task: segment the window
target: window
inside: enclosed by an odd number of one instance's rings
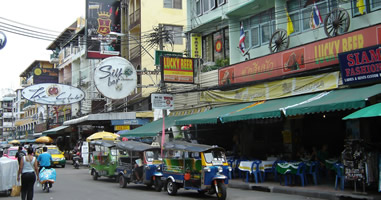
[[[165,25],[164,28],[164,30],[168,31],[169,35],[169,39],[172,41],[165,41],[167,42],[175,44],[183,44],[183,28],[180,26],[173,26]]]
[[[245,37],[246,35],[245,44],[246,49],[253,47],[257,47],[264,44],[268,43],[272,34],[275,30],[275,9],[270,9],[270,10],[263,12],[251,17],[250,18],[243,21],[243,27],[245,31]]]
[[[306,4],[306,0],[290,0],[287,4],[287,9],[288,11],[294,27],[294,31],[293,34],[311,29],[311,24],[310,26],[311,21],[313,4],[311,4],[305,7],[303,6]],[[319,1],[316,5],[319,11],[322,18],[322,23],[324,23],[324,20],[328,13],[330,8],[331,9],[337,7],[337,1],[335,0],[327,1],[329,0],[322,0],[324,1]],[[330,6],[328,6],[328,2],[330,2]]]
[[[213,62],[219,67],[225,66],[229,64],[228,62],[229,54],[229,32],[228,28],[225,28],[205,36],[203,36],[202,41],[202,52],[203,52],[202,56],[205,63],[209,62]]]
[[[171,8],[182,9],[182,0],[164,0],[164,8]]]
[[[364,13],[368,13],[376,10],[381,9],[381,0],[364,0]],[[357,6],[357,1],[355,0],[356,1],[352,1],[352,15],[355,16],[360,16],[359,8]]]
[[[218,0],[218,4],[219,6],[225,4],[226,2],[226,0]]]
[[[201,0],[196,0],[196,12],[197,16],[200,16],[202,13],[202,7]]]
[[[203,7],[204,5],[203,10],[204,8],[203,12],[205,13],[215,8],[216,7],[216,3],[215,0],[203,0]]]

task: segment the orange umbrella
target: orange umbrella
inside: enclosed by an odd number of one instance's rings
[[[20,144],[20,141],[18,140],[13,140],[7,143],[11,144]]]
[[[37,143],[45,143],[50,144],[48,143],[53,143],[53,139],[47,136],[43,136],[38,138],[34,141]]]

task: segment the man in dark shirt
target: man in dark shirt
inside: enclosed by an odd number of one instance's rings
[[[18,149],[18,151],[15,155],[15,156],[18,160],[18,163],[20,163],[20,159],[21,160],[24,155],[25,157],[25,153],[22,151],[23,147],[21,146],[19,146]]]

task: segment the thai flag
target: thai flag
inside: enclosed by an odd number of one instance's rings
[[[314,2],[313,9],[313,18],[312,22],[313,20],[312,28],[316,28],[320,26],[321,23],[322,25],[322,18],[318,9],[315,3]]]
[[[241,25],[240,34],[239,47],[242,52],[243,53],[244,53],[245,47],[244,43],[245,39],[245,35],[242,23]]]

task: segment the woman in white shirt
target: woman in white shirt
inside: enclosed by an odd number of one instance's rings
[[[23,200],[27,199],[28,200],[33,200],[34,190],[34,184],[36,180],[36,175],[37,177],[37,181],[39,181],[39,174],[36,159],[32,154],[33,154],[33,148],[29,147],[27,150],[27,155],[22,157],[20,161],[19,169],[18,173],[17,180],[20,181],[20,173],[21,175],[22,184],[21,189],[21,199]]]

